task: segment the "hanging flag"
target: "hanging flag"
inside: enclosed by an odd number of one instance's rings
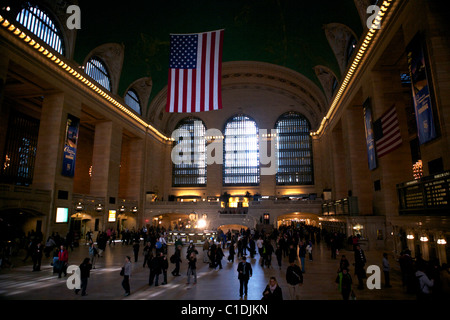
[[[374,141],[373,121],[371,103],[368,97],[363,104],[364,118],[366,141],[368,161],[369,170],[373,170],[377,168],[377,164],[376,151]]]
[[[222,108],[221,89],[221,68],[223,37],[224,29],[215,31],[196,34],[170,34],[170,52],[167,99],[166,111],[170,112],[185,113],[218,110]]]
[[[387,154],[401,146],[402,142],[401,134],[396,110],[395,105],[384,113],[379,119],[374,122],[374,135],[377,153],[379,158]]]

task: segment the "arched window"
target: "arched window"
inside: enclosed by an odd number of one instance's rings
[[[59,53],[63,55],[64,53],[64,48],[62,39],[62,35],[61,31],[57,28],[55,23],[49,16],[49,15],[36,5],[32,5],[28,2],[23,4],[23,9],[19,13],[16,18],[16,20]]]
[[[87,75],[88,75],[102,86],[109,91],[111,91],[111,79],[105,65],[100,58],[94,56],[90,58],[86,64],[85,71]]]
[[[139,98],[136,92],[132,89],[131,89],[129,90],[128,90],[126,95],[125,97],[125,101],[126,105],[133,109],[136,113],[141,114],[141,107]]]
[[[307,119],[301,114],[293,112],[289,112],[282,115],[277,121],[275,127],[277,131],[277,149],[278,171],[276,177],[276,181],[278,185],[306,185],[314,183],[313,176],[312,141],[310,134],[310,125]]]
[[[236,115],[226,122],[224,133],[224,152],[223,175],[223,185],[258,185],[260,181],[259,150],[258,133],[258,128],[255,121],[244,115]]]
[[[174,156],[175,157],[184,159],[182,163],[174,161],[172,170],[173,184],[174,187],[189,186],[205,186],[207,179],[206,146],[205,132],[206,130],[204,123],[200,119],[192,117],[181,120],[177,125],[176,129],[180,138],[175,141],[174,149],[172,152],[172,161]]]

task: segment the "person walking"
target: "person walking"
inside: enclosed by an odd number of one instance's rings
[[[303,275],[299,266],[295,264],[295,260],[290,260],[289,262],[290,264],[286,272],[286,280],[288,284],[288,288],[291,300],[298,300],[299,298],[299,287],[303,285]]]
[[[149,271],[149,278],[148,285],[151,286],[154,284],[157,285],[157,283],[155,283],[155,278],[158,273],[159,265],[158,256],[153,256],[153,253],[150,253],[149,259],[148,261]],[[157,252],[156,254],[158,255],[159,253]]]
[[[240,283],[239,294],[241,299],[243,295],[243,294],[248,295],[248,282],[250,278],[251,276],[252,278],[252,269],[251,264],[246,261],[246,257],[242,255],[241,260],[241,261],[238,265],[237,271],[238,273],[238,278]]]
[[[305,273],[305,266],[306,250],[306,246],[304,242],[300,241],[299,244],[299,257],[300,259],[302,272]]]
[[[232,238],[229,248],[229,252],[228,261],[233,263],[234,262],[235,250],[235,243],[233,239]]]
[[[283,252],[281,247],[280,244],[277,244],[277,250],[276,248],[275,253],[277,259],[278,267],[279,265],[279,270],[281,270],[282,258]]]
[[[417,299],[423,301],[428,301],[432,300],[432,298],[431,291],[434,285],[434,280],[429,278],[425,272],[425,268],[426,270],[425,264],[421,262],[422,263],[418,263],[417,268],[415,275],[418,288],[416,289],[417,291]]]
[[[339,271],[338,275],[335,282],[338,284],[338,289],[341,294],[343,298],[343,300],[349,300],[349,297],[352,290],[352,279],[350,273],[349,273],[347,268],[343,268],[343,269]]]
[[[143,249],[144,260],[143,264],[143,268],[145,268],[145,267],[149,261],[150,254],[152,253],[152,250],[150,242],[147,242]]]
[[[167,284],[167,278],[168,262],[166,254],[162,253],[161,252],[160,259],[160,264],[163,277],[163,282],[160,284],[164,285]]]
[[[197,260],[196,255],[194,252],[191,252],[188,262],[188,266],[187,277],[188,275],[187,281],[187,285],[191,284],[190,283],[190,280],[191,274],[194,278],[194,286],[197,282],[197,278],[196,265]]]
[[[90,258],[85,258],[79,267],[80,269],[80,276],[81,284],[80,289],[75,289],[75,293],[78,294],[81,289],[81,296],[86,296],[87,294],[86,292],[88,283],[88,279],[90,276],[90,271],[92,268],[92,263],[90,262]]]
[[[140,246],[139,241],[135,241],[133,245],[133,250],[135,262],[138,262],[138,257]]]
[[[131,258],[128,256],[125,257],[125,263],[124,261],[123,268],[124,272],[123,277],[122,286],[125,291],[125,296],[129,296],[130,294],[130,280],[132,269],[132,267]]]
[[[355,273],[358,279],[358,289],[360,290],[364,289],[363,279],[367,278],[366,277],[366,273],[364,267],[366,262],[366,258],[364,252],[361,248],[360,245],[356,245],[356,248],[354,252],[355,262]]]
[[[43,247],[41,243],[39,241],[33,249],[32,257],[33,265],[33,271],[40,271],[41,264],[43,253]]]
[[[307,253],[308,251],[309,261],[313,261],[312,251],[313,249],[313,245],[311,240],[310,240],[306,248]]]
[[[224,256],[224,254],[221,246],[218,246],[216,250],[215,261],[215,265],[214,263],[215,269],[218,265],[219,269],[223,269],[222,264],[222,260]]]
[[[339,265],[339,267],[338,272],[345,268],[346,269],[348,269],[350,264],[348,260],[345,255],[342,255],[341,258]]]
[[[93,269],[95,269],[95,264],[98,253],[98,249],[96,247],[94,242],[92,240],[89,246],[88,253],[89,251],[89,256],[92,266]]]
[[[281,287],[278,284],[275,277],[271,277],[268,284],[263,292],[263,296],[262,300],[266,302],[274,302],[281,301],[283,300],[282,291]]]
[[[390,288],[392,287],[390,284],[390,265],[388,259],[388,255],[387,253],[383,253],[383,257],[382,262],[383,270],[385,278],[385,286],[386,288]]]
[[[173,257],[173,262],[171,261],[173,263],[175,263],[175,268],[172,272],[172,275],[175,276],[180,276],[180,272],[179,274],[180,268],[180,263],[182,262],[181,257],[181,245],[177,245]]]
[[[205,240],[203,246],[203,262],[205,263],[209,263],[209,259],[208,254],[210,246],[210,244],[208,240]]]
[[[68,258],[68,251],[63,244],[62,246],[61,244],[58,254],[58,269],[59,267],[58,274],[58,278],[61,278],[62,273],[64,272],[64,275],[67,276]]]

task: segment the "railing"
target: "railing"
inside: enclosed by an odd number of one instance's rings
[[[331,215],[356,215],[359,213],[357,197],[349,197],[347,198],[331,201],[326,202],[322,204],[322,214],[326,216]]]

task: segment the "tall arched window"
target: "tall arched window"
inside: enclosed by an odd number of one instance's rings
[[[174,160],[172,173],[174,187],[199,186],[205,186],[207,179],[206,146],[205,132],[206,130],[204,123],[200,119],[192,117],[188,117],[180,121],[176,127],[179,132],[177,136],[181,138],[176,139],[173,151],[172,152],[172,161],[173,157],[177,157],[178,160],[182,158],[188,161],[179,162]]]
[[[125,101],[126,105],[133,109],[136,113],[141,114],[141,107],[139,98],[136,92],[132,89],[131,89],[129,90],[128,90],[126,95],[125,96]]]
[[[301,114],[294,112],[289,112],[282,115],[277,121],[275,127],[277,131],[277,149],[278,171],[276,177],[277,185],[306,185],[314,183],[313,174],[312,141],[310,134],[310,125],[307,119]]]
[[[36,5],[33,5],[28,2],[23,4],[23,9],[19,13],[16,18],[16,20],[33,33],[60,54],[64,55],[64,48],[62,38],[62,34],[58,27],[57,29],[55,22],[49,17],[49,15]]]
[[[236,115],[226,122],[224,133],[224,152],[223,175],[223,185],[255,185],[259,184],[260,180],[259,151],[258,132],[258,128],[255,121],[244,115]]]
[[[102,86],[109,91],[111,91],[111,78],[107,69],[105,65],[100,58],[94,56],[90,58],[86,64],[85,71],[87,75],[88,75]]]

